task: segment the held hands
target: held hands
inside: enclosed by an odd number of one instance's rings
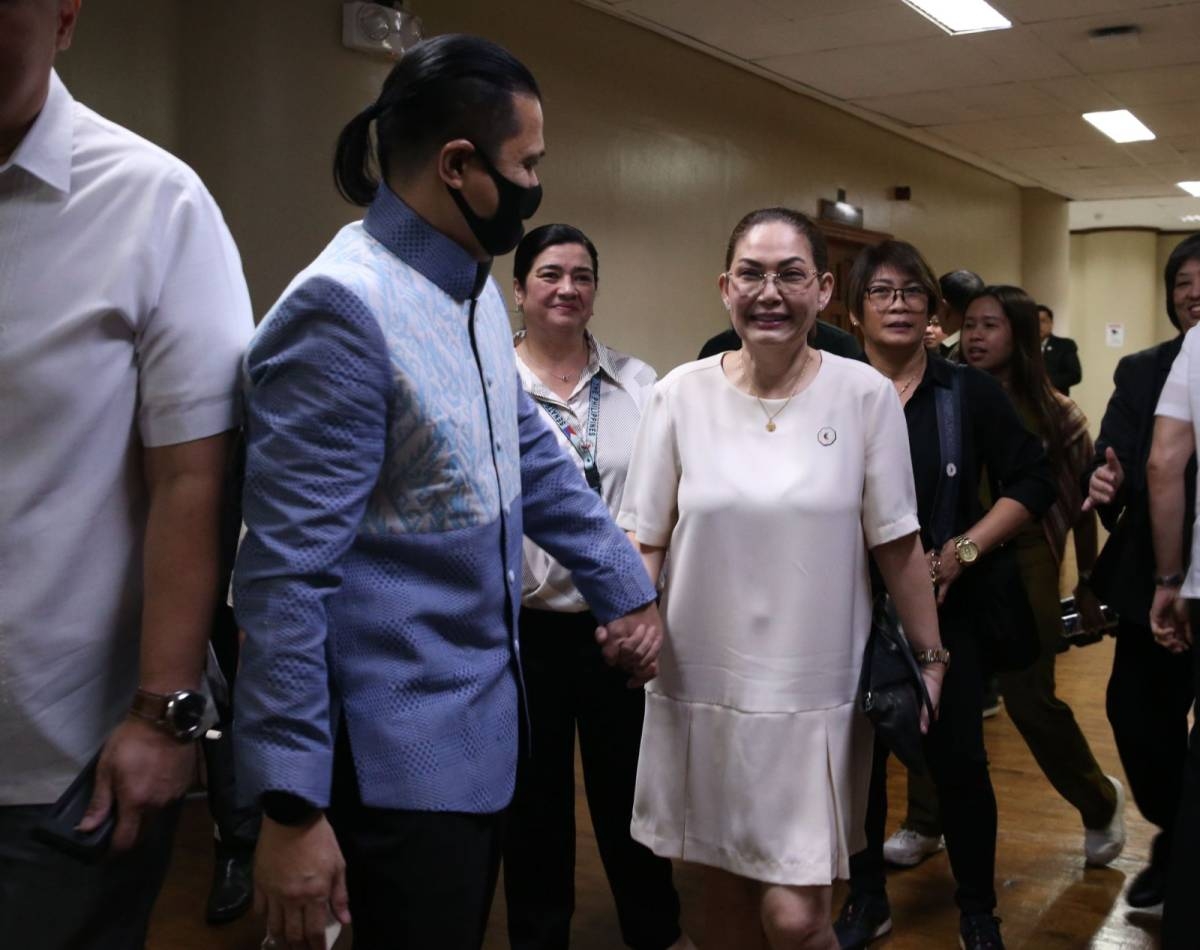
[[[657,675],[657,660],[663,637],[663,623],[656,604],[652,602],[641,608],[596,629],[596,639],[608,664],[619,666],[630,674],[629,686],[633,688],[640,687]]]
[[[930,578],[934,585],[936,592],[936,602],[939,607],[943,605],[949,588],[962,573],[964,567],[957,557],[954,538],[945,543],[940,551],[930,551],[925,554],[929,564]]]
[[[1178,654],[1186,651],[1192,645],[1192,634],[1187,613],[1187,606],[1176,587],[1156,587],[1149,615],[1151,631],[1157,643],[1172,653]]]
[[[1082,511],[1087,512],[1101,505],[1112,504],[1124,481],[1124,471],[1118,458],[1112,447],[1107,447],[1105,455],[1105,463],[1095,470],[1089,482],[1088,495],[1082,506]]]
[[[87,833],[99,826],[116,802],[117,822],[110,847],[114,853],[127,851],[135,845],[142,831],[143,821],[149,819],[154,812],[182,797],[187,790],[194,774],[196,750],[192,743],[180,743],[148,722],[131,716],[125,719],[108,738],[97,766],[93,796],[77,829]]]
[[[256,913],[264,917],[272,946],[289,950],[326,950],[325,932],[330,912],[343,926],[351,923],[346,885],[345,864],[333,831],[323,813],[301,826],[284,826],[264,816],[255,858],[254,876]]]

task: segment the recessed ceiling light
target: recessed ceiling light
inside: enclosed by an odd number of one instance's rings
[[[943,30],[953,35],[1011,28],[1012,23],[984,0],[901,0],[907,5],[916,10]]]
[[[1088,122],[1115,142],[1122,143],[1152,140],[1156,138],[1155,134],[1127,109],[1085,113],[1081,116]]]
[[[1180,220],[1186,223],[1193,223],[1200,222],[1200,214],[1191,214],[1182,216]]]
[[[1200,181],[1182,181],[1177,183],[1177,186],[1195,197],[1200,197]]]

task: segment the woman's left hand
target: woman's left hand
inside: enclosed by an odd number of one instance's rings
[[[1075,588],[1073,593],[1076,610],[1079,616],[1081,628],[1087,632],[1099,632],[1108,622],[1104,616],[1099,599],[1089,586],[1081,582]]]
[[[940,707],[940,696],[942,688],[942,683],[947,667],[942,664],[929,664],[921,667],[922,676],[934,710],[934,718],[937,718]],[[928,707],[922,706],[920,724],[922,734],[927,734],[931,725]]]
[[[929,562],[931,579],[936,589],[936,599],[939,606],[944,604],[948,589],[956,581],[963,571],[963,567],[956,554],[954,539],[949,539],[940,551],[929,551],[926,556]]]

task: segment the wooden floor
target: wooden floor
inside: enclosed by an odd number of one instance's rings
[[[1078,815],[1049,786],[1004,712],[986,723],[986,735],[1000,812],[997,885],[1007,947],[1034,950],[1140,950],[1157,946],[1158,917],[1129,909],[1120,896],[1146,859],[1152,831],[1131,802],[1126,809],[1130,837],[1124,854],[1110,869],[1084,869],[1082,853],[1083,830]],[[157,908],[148,946],[154,950],[256,950],[260,941],[260,926],[248,917],[224,928],[210,928],[203,923],[203,906],[210,870],[211,848],[204,802],[189,801],[170,876]],[[952,881],[944,853],[913,870],[894,872],[888,884],[895,924],[895,934],[875,945],[883,950],[914,950],[957,946],[957,915],[951,902]],[[1104,690],[1112,655],[1111,639],[1059,656],[1059,694],[1071,704],[1104,770],[1122,776],[1104,711]],[[622,946],[580,791],[578,890],[574,950],[608,950]],[[677,874],[686,928],[702,947],[698,881],[694,869],[680,867]],[[491,950],[506,948],[502,893],[497,895],[485,948]],[[903,798],[903,777],[895,772],[890,776],[894,827]]]

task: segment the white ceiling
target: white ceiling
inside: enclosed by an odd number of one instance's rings
[[[1179,219],[1186,214],[1200,214],[1200,199],[1187,198],[1174,182],[1200,179],[1200,0],[990,0],[1014,25],[1008,30],[951,37],[899,0],[579,0],[592,7],[663,34],[1025,186],[1039,186],[1089,206],[1072,212],[1072,227],[1119,226],[1115,224],[1076,224],[1076,215],[1092,220],[1097,212],[1123,225],[1138,224],[1174,230],[1198,226]],[[1129,108],[1158,135],[1155,141],[1117,146],[1080,118],[1083,111]],[[1127,24],[1139,27],[1138,36],[1093,40],[1087,34],[1093,29]],[[1141,199],[1117,214],[1124,199]]]

